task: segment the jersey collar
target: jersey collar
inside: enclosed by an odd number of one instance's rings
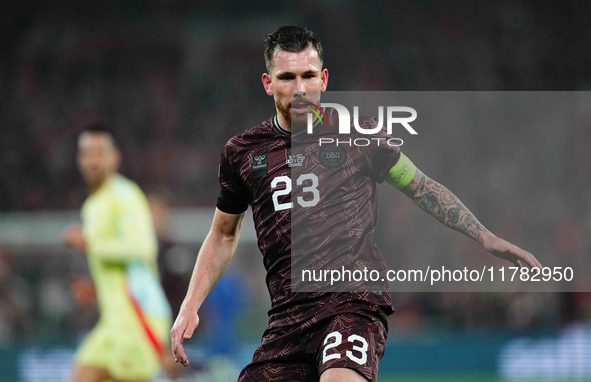
[[[277,114],[274,114],[272,121],[275,128],[284,135],[289,136],[291,136],[291,132],[284,129],[279,125],[278,121]],[[320,122],[320,120],[316,119],[314,122],[313,127],[314,129]],[[300,134],[295,134],[298,135]]]
[[[283,134],[283,135],[290,136],[291,134],[292,133],[284,129],[279,125],[277,117],[277,114],[274,114],[273,119],[273,124],[277,130]]]

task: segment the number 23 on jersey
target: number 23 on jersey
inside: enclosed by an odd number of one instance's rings
[[[297,196],[296,200],[299,205],[303,207],[309,207],[316,206],[320,199],[320,194],[318,188],[318,178],[314,173],[300,174],[296,180],[296,185],[302,186],[302,195]],[[293,208],[293,202],[279,202],[279,197],[290,194],[292,190],[292,181],[290,177],[286,175],[282,175],[274,178],[271,183],[271,188],[273,191],[272,198],[275,210],[278,211]]]

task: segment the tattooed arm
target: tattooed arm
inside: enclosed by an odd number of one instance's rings
[[[477,219],[452,192],[444,186],[428,177],[417,168],[412,179],[401,191],[413,200],[416,205],[448,227],[460,232],[479,242],[490,252],[500,258],[510,261],[519,266],[524,266],[524,262],[533,267],[542,267],[537,259],[530,253],[496,236],[480,223]]]
[[[400,190],[412,199],[414,203],[426,212],[434,217],[442,223],[453,229],[458,231],[482,243],[483,241],[483,234],[490,233],[475,217],[454,194],[441,184],[431,179],[417,169],[415,175],[408,185],[404,188]]]

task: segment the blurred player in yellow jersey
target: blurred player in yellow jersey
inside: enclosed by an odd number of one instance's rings
[[[164,358],[171,321],[170,308],[161,287],[156,263],[157,251],[157,240],[147,199],[137,185],[117,172],[121,157],[112,131],[101,125],[94,125],[85,129],[78,138],[78,167],[90,193],[82,208],[83,227],[69,227],[64,233],[64,241],[70,246],[86,253],[92,278],[96,288],[100,319],[77,352],[71,381],[77,382],[112,381],[148,381],[157,374]]]

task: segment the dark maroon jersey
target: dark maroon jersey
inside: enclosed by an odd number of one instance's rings
[[[320,320],[310,320],[295,326],[283,327],[270,327],[264,333],[261,345],[256,349],[251,363],[244,368],[240,374],[237,382],[253,382],[318,381],[323,372],[330,368],[348,368],[356,371],[370,381],[374,382],[378,380],[378,364],[384,353],[387,334],[387,326],[386,315],[376,306],[368,307],[350,301],[347,312]]]
[[[386,315],[392,312],[390,297],[384,288],[378,292],[292,292],[292,257],[293,243],[308,249],[315,266],[333,268],[366,266],[372,269],[385,269],[385,262],[373,238],[378,216],[376,183],[381,183],[400,155],[399,147],[384,144],[362,146],[303,144],[292,145],[292,135],[279,127],[276,116],[230,139],[223,150],[219,171],[221,191],[217,206],[222,212],[242,213],[251,204],[259,246],[267,273],[266,280],[271,299],[270,327],[289,325],[346,312],[351,301],[359,301],[381,306]],[[338,117],[328,109],[325,127],[326,136],[333,136]],[[318,134],[303,138],[317,140]],[[292,228],[292,222],[298,222],[298,229]]]

